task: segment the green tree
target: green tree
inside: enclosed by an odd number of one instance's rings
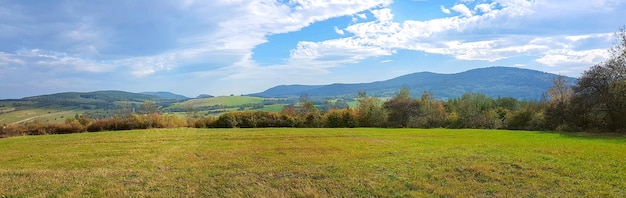
[[[567,119],[582,129],[593,130],[626,131],[626,31],[623,27],[617,35],[617,40],[614,46],[609,49],[610,57],[605,61],[590,68],[589,70],[585,71],[573,89],[574,93],[570,106],[572,110],[571,115]]]
[[[325,127],[332,128],[336,128],[345,127],[344,122],[342,118],[342,113],[336,109],[332,109],[324,115],[324,119]]]
[[[380,127],[384,126],[386,114],[382,105],[382,101],[379,98],[367,96],[366,92],[359,92],[357,100],[358,104],[357,109],[358,125],[362,127]]]
[[[546,123],[546,127],[551,130],[554,130],[558,128],[563,129],[566,123],[566,118],[568,113],[567,109],[571,100],[572,96],[572,88],[568,84],[564,76],[560,75],[553,80],[553,84],[550,88],[547,93],[549,97],[547,102],[547,106],[545,114]]]
[[[438,127],[442,127],[445,125],[447,114],[446,110],[442,102],[435,99],[431,96],[433,95],[428,92],[424,92],[419,102],[421,104],[420,109],[420,114],[417,120],[416,127],[429,128]]]
[[[216,122],[217,126],[220,127],[227,127],[234,128],[238,126],[238,124],[237,117],[232,113],[226,113],[222,115],[221,115]]]
[[[349,108],[349,105],[346,100],[340,99],[336,101],[334,105],[335,108],[340,109],[344,109]]]
[[[461,98],[457,100],[453,100],[452,105],[454,105],[454,108],[458,114],[458,120],[460,127],[465,128],[495,128],[496,124],[500,121],[495,113],[489,111],[495,107],[493,98],[491,98],[483,94],[469,93],[465,93]]]
[[[408,127],[415,126],[411,123],[416,121],[420,113],[420,106],[419,101],[410,98],[410,92],[408,88],[404,88],[399,91],[397,95],[383,104],[384,108],[389,112],[387,117],[388,123],[391,127]]]
[[[345,127],[353,128],[358,126],[358,122],[357,117],[355,114],[355,111],[348,107],[348,108],[343,109],[342,115],[342,119]]]

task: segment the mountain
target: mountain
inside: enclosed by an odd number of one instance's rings
[[[251,96],[268,97],[290,97],[303,95],[305,94],[312,97],[327,97],[356,96],[358,92],[363,91],[370,95],[384,97],[394,96],[399,89],[406,87],[410,89],[413,97],[419,97],[425,91],[429,92],[439,99],[456,98],[461,96],[466,93],[482,93],[492,97],[511,97],[519,99],[526,99],[535,100],[540,99],[545,92],[549,89],[557,75],[539,71],[533,70],[509,67],[489,67],[485,68],[474,69],[459,73],[453,74],[441,74],[429,72],[421,72],[404,75],[389,80],[366,83],[350,84],[343,84],[339,83],[327,85],[283,85],[274,87],[260,93],[250,94]],[[576,78],[566,77],[566,81],[571,85],[575,84]]]
[[[214,96],[206,94],[201,94],[197,96],[196,99],[209,98],[213,98]]]
[[[267,90],[261,93],[254,94],[250,94],[253,96],[268,97],[282,97],[297,96],[303,94],[304,94],[304,92],[312,90],[323,87],[325,87],[321,85],[281,85],[274,87]]]
[[[141,94],[144,94],[156,96],[164,99],[168,99],[183,100],[188,99],[188,97],[181,95],[176,94],[169,92],[141,92]]]
[[[186,97],[182,99],[183,96],[165,92],[143,93],[135,93],[120,91],[95,91],[93,92],[67,92],[36,96],[23,98],[23,99],[17,101],[30,101],[33,107],[59,107],[72,108],[95,109],[109,109],[114,107],[116,103],[122,102],[125,103],[140,103],[149,100],[154,101],[161,105],[166,106],[175,102],[187,99]]]
[[[152,95],[139,93],[135,93],[120,91],[95,91],[93,92],[67,92],[36,96],[23,98],[23,100],[32,101],[64,101],[87,102],[95,102],[100,101],[104,102],[125,101],[130,101],[141,102],[147,100],[158,100],[162,98]]]

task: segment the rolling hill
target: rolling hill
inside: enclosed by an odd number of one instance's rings
[[[31,101],[44,102],[49,102],[62,101],[66,102],[87,103],[107,102],[122,101],[130,101],[141,102],[145,100],[155,100],[164,99],[160,97],[155,95],[139,93],[135,93],[120,91],[95,91],[93,92],[67,92],[36,96],[23,98],[22,100]]]
[[[511,97],[519,99],[526,99],[535,100],[540,99],[543,94],[552,84],[552,82],[558,75],[533,70],[509,67],[490,67],[470,70],[464,72],[453,74],[441,74],[429,72],[421,72],[404,75],[389,80],[366,83],[350,84],[343,84],[339,83],[327,85],[282,85],[274,87],[260,93],[250,94],[251,96],[266,97],[291,97],[303,95],[307,95],[313,97],[334,97],[347,96],[354,97],[358,92],[363,91],[370,95],[385,97],[394,96],[400,88],[406,87],[410,89],[413,97],[419,97],[425,90],[431,93],[437,98],[442,99],[459,97],[468,92],[477,93],[483,93],[492,97]],[[575,84],[576,78],[566,77],[571,86]]]
[[[25,122],[37,120],[39,122],[63,122],[65,118],[72,117],[78,114],[87,115],[93,118],[101,118],[113,116],[121,105],[136,110],[140,110],[141,104],[145,101],[150,100],[155,102],[160,106],[168,106],[172,104],[186,99],[182,99],[183,96],[178,95],[167,92],[134,93],[121,91],[95,91],[93,92],[67,92],[27,97],[20,99],[0,100],[0,125],[4,124]]]
[[[176,94],[169,92],[165,92],[159,91],[161,92],[142,92],[139,94],[145,94],[159,97],[163,99],[167,99],[182,100],[188,99],[188,97],[182,95]]]

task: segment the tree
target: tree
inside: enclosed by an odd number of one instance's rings
[[[142,110],[145,115],[146,113],[147,119],[147,127],[152,129],[153,125],[158,118],[158,107],[154,101],[149,100],[145,100],[142,105]]]
[[[218,122],[215,124],[219,127],[228,127],[233,128],[237,127],[239,123],[238,124],[237,117],[232,113],[226,113],[222,115],[221,115],[216,122]]]
[[[466,93],[459,99],[455,99],[448,101],[450,107],[453,111],[450,112],[457,112],[458,118],[455,123],[456,127],[467,128],[495,128],[502,121],[498,118],[498,114],[493,110],[495,105],[493,104],[495,103],[493,99],[483,94],[470,93]]]
[[[435,99],[431,96],[433,95],[428,92],[424,92],[419,102],[420,104],[420,114],[417,119],[416,127],[428,128],[439,127],[443,127],[446,121],[446,111],[444,106],[442,102]]]
[[[420,105],[419,101],[410,98],[410,92],[408,88],[402,88],[395,97],[387,101],[383,104],[384,108],[389,112],[387,120],[391,127],[407,127],[412,126],[410,121],[415,121],[419,115],[420,111]]]
[[[549,97],[548,100],[548,106],[545,113],[546,119],[547,128],[554,130],[558,128],[562,128],[565,126],[567,110],[572,97],[572,90],[563,76],[560,75],[553,80],[553,84],[550,88],[547,93]]]
[[[134,112],[134,109],[131,104],[130,102],[126,101],[122,102],[118,105],[116,114],[115,119],[119,118],[122,119],[126,119],[130,118],[131,114],[135,113]]]
[[[190,128],[193,122],[193,118],[197,117],[196,116],[197,110],[195,106],[192,103],[188,102],[190,103],[185,103],[185,107],[186,115],[187,124]]]
[[[385,116],[385,112],[380,99],[376,97],[370,97],[364,92],[359,92],[357,97],[358,103],[357,109],[358,125],[362,127],[380,127],[384,126]]]
[[[626,27],[621,29],[617,36],[617,40],[612,48],[609,49],[610,56],[608,60],[598,64],[585,71],[573,89],[574,92],[571,105],[572,113],[568,118],[574,124],[582,129],[620,131],[626,131],[626,31]]]
[[[344,109],[349,108],[349,104],[347,103],[348,102],[342,99],[340,99],[336,101],[334,105],[335,108],[340,109]]]
[[[324,126],[328,128],[336,128],[345,127],[345,125],[342,115],[342,113],[336,109],[331,109],[331,110],[327,112],[324,116],[324,121],[325,125]]]
[[[344,109],[343,110],[342,115],[342,119],[345,127],[353,128],[358,126],[358,121],[356,118],[355,112],[350,108],[349,107]]]

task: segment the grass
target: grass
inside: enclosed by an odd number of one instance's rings
[[[238,106],[246,104],[255,104],[262,103],[264,99],[259,97],[239,96],[220,96],[211,98],[192,99],[181,103],[177,103],[167,108],[182,108],[184,109],[186,105],[190,104],[195,107],[205,107],[218,105],[233,106]]]
[[[553,133],[493,130],[401,129],[163,129],[148,130],[23,137],[0,139],[0,196],[51,197],[136,197],[213,197],[217,196],[306,197],[326,196],[355,197],[552,197],[626,197],[626,137],[585,137]]]
[[[284,106],[286,105],[284,104],[276,104],[274,105],[265,105],[262,109],[258,109],[261,111],[274,112],[280,112],[282,111]]]
[[[20,122],[25,122],[37,120],[46,123],[57,123],[64,122],[68,116],[73,117],[77,113],[82,113],[80,112],[65,108],[59,108],[55,109],[49,108],[35,108],[33,109],[23,109],[6,113],[0,114],[0,125],[5,124]]]

